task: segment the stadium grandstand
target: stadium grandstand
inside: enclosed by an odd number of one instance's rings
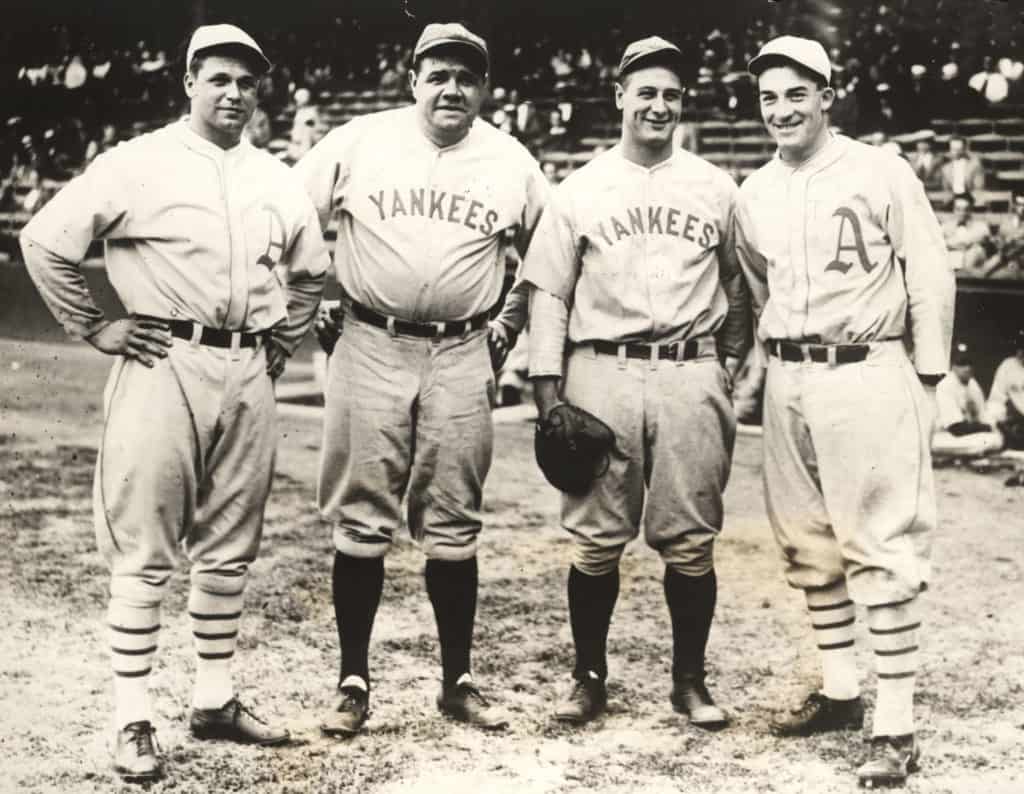
[[[1021,263],[1003,261],[1024,245],[1005,247],[999,235],[1013,214],[1016,191],[1024,208],[1024,12],[1017,3],[994,0],[720,0],[670,5],[649,0],[627,3],[592,0],[560,4],[534,0],[469,2],[465,0],[301,1],[284,6],[235,0],[193,0],[176,5],[147,0],[100,0],[86,4],[14,0],[0,43],[0,252],[16,257],[16,233],[35,209],[104,149],[183,114],[181,45],[195,23],[232,20],[255,32],[276,64],[263,88],[261,126],[250,139],[291,162],[330,129],[358,115],[406,103],[411,41],[426,21],[459,18],[488,38],[492,52],[491,96],[484,115],[493,124],[522,140],[557,181],[618,140],[618,124],[610,87],[624,42],[656,32],[679,43],[687,57],[686,122],[680,142],[741,180],[770,157],[774,147],[759,121],[755,90],[744,66],[763,41],[782,33],[810,35],[825,43],[833,63],[838,100],[831,120],[840,131],[892,149],[918,166],[941,220],[952,223],[952,192],[971,191],[974,213],[992,232],[983,246],[988,269],[965,269],[965,278],[1022,279]],[[941,177],[954,139],[963,140],[964,156],[980,160],[984,178],[972,185],[952,184]]]

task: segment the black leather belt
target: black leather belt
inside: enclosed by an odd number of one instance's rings
[[[598,340],[591,343],[595,352],[610,355],[618,355],[620,347],[624,347],[626,358],[645,359],[650,360],[652,355],[652,347],[657,348],[656,358],[664,360],[687,360],[696,358],[700,353],[700,339],[691,339],[684,342],[677,342],[668,344],[652,345],[632,342],[620,343]]]
[[[470,331],[479,330],[486,326],[489,318],[489,313],[485,312],[465,320],[424,323],[408,321],[381,314],[360,303],[352,301],[351,310],[356,318],[371,325],[388,330],[395,334],[427,338],[460,336]]]
[[[200,326],[198,344],[222,348],[232,348],[232,337],[237,334],[239,347],[255,347],[259,345],[263,335],[247,332],[241,332]],[[167,325],[172,336],[187,340],[192,340],[198,324],[187,320],[169,319],[146,315],[134,315],[140,319],[152,320]]]
[[[870,344],[853,344],[825,345],[809,343],[799,343],[786,340],[773,339],[768,341],[768,347],[771,354],[785,361],[801,362],[806,361],[825,363],[843,364],[864,361],[867,357],[870,350]]]

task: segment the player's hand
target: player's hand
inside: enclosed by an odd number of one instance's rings
[[[321,347],[327,355],[331,355],[341,333],[342,319],[341,300],[325,300],[320,303],[313,327],[319,343]]]
[[[722,362],[722,366],[726,376],[727,382],[727,390],[730,395],[734,391],[737,374],[742,364],[742,360],[738,357],[726,355]]]
[[[517,338],[517,334],[507,329],[505,325],[495,320],[488,322],[488,346],[491,358],[492,368],[497,371],[502,367],[509,353],[514,346]]]
[[[289,355],[279,343],[272,339],[267,342],[266,349],[266,373],[275,381],[284,371]]]
[[[159,359],[164,359],[173,342],[169,327],[158,320],[142,319],[130,316],[122,319],[110,322],[88,337],[87,341],[103,353],[110,355],[119,355],[138,361],[151,369]]]

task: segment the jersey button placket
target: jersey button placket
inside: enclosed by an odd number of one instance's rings
[[[801,338],[805,324],[810,277],[806,253],[806,211],[807,177],[798,169],[790,176],[788,195],[788,214],[790,218],[800,219],[800,223],[790,223],[789,255],[792,277],[793,296],[792,311],[787,324],[787,335],[791,338]]]

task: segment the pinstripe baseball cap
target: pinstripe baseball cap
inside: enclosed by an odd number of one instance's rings
[[[263,67],[262,74],[271,70],[272,64],[259,46],[251,36],[237,26],[229,24],[215,24],[200,26],[194,31],[188,46],[186,58],[186,70],[197,52],[210,48],[228,45],[238,45],[250,50],[256,54],[258,63]]]
[[[414,60],[437,47],[455,45],[467,48],[474,52],[478,57],[482,57],[485,72],[489,69],[489,54],[486,42],[483,38],[471,32],[464,25],[457,23],[431,23],[424,28],[414,48]]]
[[[756,57],[752,59],[748,65],[748,71],[756,77],[772,65],[777,65],[779,60],[790,61],[799,65],[824,79],[827,85],[831,82],[831,63],[823,46],[817,41],[796,36],[784,35],[771,40],[764,44]]]
[[[643,66],[649,60],[655,59],[660,62],[667,61],[673,64],[678,71],[682,64],[682,53],[678,47],[660,36],[652,36],[630,43],[626,48],[621,59],[619,67],[619,78],[623,77],[627,73]]]

